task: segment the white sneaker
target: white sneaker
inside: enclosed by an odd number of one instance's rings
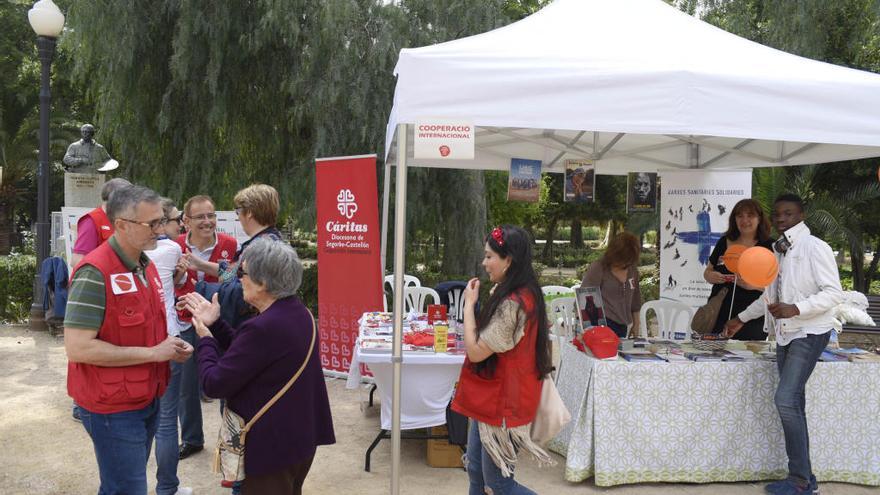
[[[179,487],[176,493],[176,495],[192,495],[193,493],[193,489],[189,487]]]

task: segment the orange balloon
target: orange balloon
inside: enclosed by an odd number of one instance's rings
[[[772,251],[763,247],[757,246],[746,249],[741,255],[738,260],[739,266],[739,274],[744,281],[752,286],[765,287],[771,284],[778,274],[778,263],[776,258]]]
[[[738,273],[738,267],[740,258],[743,252],[747,249],[746,246],[738,244],[731,244],[727,249],[722,257],[725,265],[731,273]]]

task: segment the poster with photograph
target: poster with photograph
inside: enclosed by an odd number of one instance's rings
[[[508,188],[508,193],[507,197],[508,201],[538,202],[539,201],[541,180],[541,161],[537,160],[533,160],[514,158],[511,161]]]
[[[656,210],[657,196],[657,173],[640,172],[628,173],[627,194],[627,209],[628,213],[634,213],[643,212],[652,213]]]
[[[583,331],[595,326],[606,326],[607,322],[604,312],[604,305],[599,287],[582,287],[576,288],[576,303],[582,331]]]
[[[566,160],[565,165],[565,175],[564,202],[586,202],[593,201],[594,197],[595,165],[589,160]]]

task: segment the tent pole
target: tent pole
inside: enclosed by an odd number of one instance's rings
[[[386,159],[384,166],[382,222],[381,233],[381,271],[383,278],[386,273],[386,263],[389,213],[390,193],[391,181],[391,167]],[[383,283],[383,292],[384,290],[384,281]]]
[[[394,331],[392,353],[393,376],[392,397],[392,431],[391,435],[392,449],[391,495],[399,495],[401,442],[400,444],[401,425],[400,418],[402,347],[403,316],[405,312],[404,303],[405,242],[406,230],[407,160],[407,124],[398,124],[398,141],[396,179],[395,210],[394,267],[394,283],[393,304],[394,320],[393,327]]]

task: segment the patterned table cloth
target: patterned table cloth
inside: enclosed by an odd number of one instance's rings
[[[574,418],[550,444],[548,448],[566,457],[565,479],[576,483],[593,476],[598,487],[643,482],[689,482],[746,481],[784,478],[788,471],[781,424],[772,398],[778,381],[776,363],[762,360],[741,362],[655,363],[596,360],[578,351],[569,343],[564,343],[557,385],[561,396]],[[813,471],[819,481],[835,481],[880,486],[880,363],[825,363],[819,362],[807,385],[807,415]]]

